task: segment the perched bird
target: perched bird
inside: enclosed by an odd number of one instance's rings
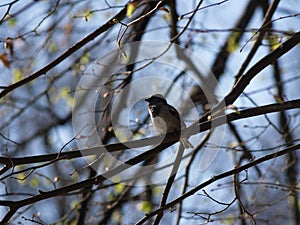
[[[146,98],[145,101],[149,102],[148,109],[153,125],[155,129],[159,134],[163,134],[180,130],[181,129],[186,128],[186,125],[183,120],[181,120],[180,116],[177,110],[172,106],[168,104],[166,99],[160,94],[156,94],[149,97],[151,98]],[[188,140],[186,137],[181,137],[180,140],[184,147],[185,148],[193,148],[193,146]]]

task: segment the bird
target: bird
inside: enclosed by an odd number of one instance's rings
[[[187,127],[183,120],[181,120],[180,116],[177,110],[173,106],[168,104],[167,101],[162,94],[155,94],[150,97],[144,99],[149,103],[148,106],[148,110],[154,127],[157,132],[162,135],[171,132],[178,131]],[[186,149],[189,148],[194,148],[192,144],[190,143],[186,137],[182,137],[181,136],[180,141]]]

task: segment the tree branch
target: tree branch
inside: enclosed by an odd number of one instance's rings
[[[25,78],[17,82],[10,85],[3,90],[0,94],[0,99],[2,98],[9,93],[18,88],[24,85],[45,74],[54,67],[56,66],[66,59],[71,55],[89,42],[93,40],[101,34],[103,33],[112,27],[116,24],[116,21],[120,21],[126,14],[126,7],[124,7],[121,11],[102,26],[90,34],[85,37],[67,50],[51,62],[41,69],[31,74]]]
[[[158,209],[148,214],[138,222],[137,221],[136,225],[141,225],[145,222],[150,218],[163,211],[170,208],[175,205],[181,202],[185,199],[193,195],[200,190],[218,180],[222,179],[240,172],[259,164],[286,154],[297,150],[300,149],[300,144],[296,144],[298,145],[295,145],[280,151],[262,157],[249,163],[234,169],[225,172],[215,176],[187,192],[176,199],[166,204],[165,206]]]
[[[32,204],[36,202],[57,196],[65,195],[74,191],[94,185],[98,185],[107,179],[129,168],[134,165],[154,156],[179,140],[181,132],[175,132],[166,134],[166,137],[162,144],[129,160],[109,171],[105,173],[83,181],[50,191],[45,192],[40,190],[38,195],[18,201],[0,201],[0,205],[11,207],[10,210],[4,218],[2,222],[7,222],[14,213],[11,212],[24,206]],[[225,124],[226,120],[230,122],[236,120],[273,112],[297,108],[300,108],[300,99],[279,104],[274,104],[258,107],[255,109],[249,109],[219,117],[213,120],[202,123],[196,130],[194,125],[182,131],[191,130],[195,134],[210,129],[212,124],[215,126],[219,126]],[[232,171],[239,172],[247,168],[249,168],[261,162],[274,158],[274,155],[279,156],[291,151],[298,149],[300,145],[296,145],[296,147],[287,148],[293,150],[284,150],[278,153],[268,155],[244,166],[242,166]],[[206,186],[214,181],[225,177],[234,174],[231,170],[226,173],[216,176],[217,179],[214,178],[202,184]],[[147,138],[151,141],[161,139],[161,137]],[[149,140],[141,140],[132,142],[144,143]],[[170,207],[170,203],[160,209],[163,210]],[[100,148],[104,148],[106,146],[101,146]]]
[[[235,99],[236,100],[249,84],[254,77],[265,68],[275,62],[275,61],[300,43],[300,32],[297,32],[289,39],[272,52],[264,57],[260,60],[254,65],[242,76],[241,76],[232,89],[222,101],[215,107],[213,111],[218,112],[216,111],[223,110],[223,107],[234,103]]]
[[[171,144],[179,138],[181,131],[180,131],[167,134],[166,135],[163,141],[161,136],[148,137],[140,140],[136,140],[127,142],[106,145],[74,151],[57,153],[45,155],[24,157],[19,158],[7,157],[0,157],[0,163],[5,165],[0,171],[0,175],[3,168],[10,168],[18,165],[27,164],[38,163],[50,161],[54,161],[71,159],[78,158],[85,156],[94,155],[98,155],[107,152],[114,152],[124,150],[129,150],[136,148],[154,145],[158,143],[167,144]],[[225,124],[226,122],[230,122],[241,119],[262,115],[264,114],[278,112],[286,110],[300,108],[300,99],[295,100],[267,105],[239,111],[215,118],[210,121],[206,121],[199,124],[192,125],[192,126],[183,130],[182,131],[194,135],[207,130],[211,129],[212,124],[215,126],[219,126]]]

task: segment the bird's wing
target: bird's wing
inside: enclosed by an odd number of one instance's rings
[[[179,122],[180,120],[181,125],[181,129],[184,128],[186,128],[186,124],[184,122],[181,118],[177,110],[173,106],[169,105],[168,109],[169,108],[170,115],[171,114],[175,117],[176,117]]]
[[[170,114],[171,114],[175,117],[180,121],[180,116],[178,112],[173,106],[169,105],[168,106],[170,107],[168,107]]]

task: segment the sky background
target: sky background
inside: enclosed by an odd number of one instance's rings
[[[51,127],[52,121],[47,110],[51,108],[53,114],[62,119],[72,111],[72,102],[76,88],[90,69],[99,66],[107,55],[119,50],[116,39],[121,26],[115,27],[91,42],[42,76],[32,82],[29,87],[23,87],[16,91],[7,102],[1,102],[0,111],[0,133],[19,143],[23,143],[19,147],[4,139],[0,140],[2,153],[6,154],[6,148],[10,156],[18,157],[57,152],[75,136],[73,124],[68,123]],[[11,8],[10,14],[16,14],[15,19],[8,18],[0,27],[0,53],[8,51],[4,46],[7,37],[13,37],[15,51],[10,68],[1,63],[0,87],[9,85],[43,67],[88,34],[98,28],[119,11],[127,1],[107,1],[113,6],[117,7],[104,10],[107,6],[104,1],[84,1],[76,3],[72,1],[60,1],[58,9],[54,7],[57,1],[44,1],[34,2],[20,1]],[[210,68],[220,48],[229,33],[227,29],[232,29],[249,1],[229,0],[221,4],[198,11],[188,30],[179,38],[182,43],[191,42],[188,48],[203,64],[205,73]],[[136,124],[132,121],[139,121],[147,115],[147,106],[143,99],[153,91],[166,91],[165,79],[173,80],[171,75],[177,75],[176,61],[170,57],[162,63],[157,63],[135,74],[134,81],[144,77],[144,82],[131,88],[129,96],[120,112],[116,125],[125,129]],[[225,150],[236,142],[225,126],[216,130],[215,135],[194,162],[191,174],[190,189],[217,174],[233,168],[236,162],[235,152]],[[264,115],[234,123],[243,138],[253,150],[271,148],[284,143],[281,134],[275,131]],[[253,79],[245,91],[248,97],[242,94],[233,105],[240,110],[260,105],[276,103],[276,91],[271,67],[268,67]],[[215,92],[217,100],[221,100],[231,89],[235,81],[235,77],[243,61],[247,57],[256,37],[249,41],[254,32],[249,30],[243,37],[241,42],[245,47],[240,46],[231,54],[224,73],[218,83],[219,90]],[[285,100],[299,99],[299,56],[300,50],[298,46],[278,60],[285,83]],[[278,19],[272,24],[279,37],[285,31],[297,31],[299,24],[299,16],[282,17],[299,13],[300,8],[297,0],[280,2],[273,19]],[[142,40],[163,43],[169,42],[168,14],[161,10],[152,19]],[[227,178],[210,186],[206,190],[222,203],[232,201],[232,185],[225,186],[233,179]],[[59,209],[53,208],[55,212],[48,210],[57,204],[56,199],[49,199],[47,203],[41,202],[23,214],[28,217],[38,209],[47,223],[58,219]],[[185,95],[193,83],[191,78],[178,82],[181,87],[172,91],[168,101],[179,109],[186,99]],[[206,210],[212,207],[221,207],[212,203],[209,199],[193,197],[184,202],[186,212],[192,212],[197,205],[197,211]],[[289,111],[291,126],[295,139],[299,139],[299,110]],[[62,164],[66,176],[85,164],[84,159]],[[181,15],[194,9],[198,1],[179,1],[178,14]],[[21,184],[17,181],[9,181],[7,186],[16,192],[25,190],[33,194],[29,184]],[[255,15],[247,28],[256,30],[261,26],[263,14],[261,10],[256,10]],[[249,64],[248,69],[269,52],[269,48],[265,46],[259,49]],[[153,128],[149,122],[134,139],[155,135]],[[31,138],[40,128],[50,126],[46,142],[44,137]],[[256,195],[256,188],[246,188],[248,197],[254,199],[258,202],[263,194]],[[171,194],[170,200],[180,195],[182,181],[178,180]],[[161,155],[161,162],[176,154],[176,145]],[[137,213],[125,218],[125,223],[130,224],[134,221],[138,221],[144,213]],[[51,177],[57,172],[54,167],[40,169],[39,173]],[[199,116],[192,111],[184,118],[189,125]],[[7,9],[5,5],[8,1],[1,1],[0,6],[0,16],[4,15]],[[267,115],[266,117],[278,126],[278,114]],[[203,133],[190,138],[194,144],[202,138]],[[52,187],[45,180],[39,184],[42,188],[51,189]],[[182,224],[194,224],[194,220],[182,219]],[[173,214],[167,212],[164,221],[172,220]],[[251,179],[256,179],[255,172],[251,173],[254,169],[250,169],[248,174]],[[203,7],[220,1],[203,1]],[[120,138],[125,140],[129,138],[120,129]],[[183,19],[177,24],[182,27],[186,24],[187,19]],[[272,178],[274,173],[266,173],[264,179]],[[260,157],[267,152],[255,152],[255,157]],[[277,40],[284,42],[288,38],[283,35]],[[206,157],[212,153],[216,156],[206,161]],[[71,149],[77,145],[72,142],[67,149]],[[0,208],[0,215],[6,212],[5,208]],[[278,181],[285,179],[278,174]],[[265,215],[273,215],[267,209]],[[71,178],[78,181],[84,177]],[[55,14],[46,15],[55,9]],[[233,207],[230,211],[234,213],[237,208]],[[183,169],[177,177],[184,175]],[[102,73],[100,80],[107,77]],[[141,153],[141,148],[133,154]],[[128,209],[137,207],[132,204]],[[273,162],[280,165],[282,161]],[[77,58],[80,63],[74,64]],[[268,44],[265,39],[262,44]],[[154,48],[149,48],[151,54]],[[4,184],[1,193],[5,191]],[[112,142],[119,142],[115,138]],[[129,22],[128,17],[124,22]],[[190,154],[192,150],[185,153]]]

